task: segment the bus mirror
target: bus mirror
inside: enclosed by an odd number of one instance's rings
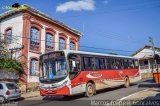
[[[75,61],[72,61],[72,66],[75,67],[76,67],[76,65]]]

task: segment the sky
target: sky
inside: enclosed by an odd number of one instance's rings
[[[79,30],[82,34],[80,42],[80,50],[85,51],[99,52],[106,53],[115,53],[123,55],[130,55],[145,45],[151,45],[148,39],[149,35],[154,38],[154,42],[156,47],[160,47],[160,0],[0,0],[0,14],[8,10],[2,8],[5,6],[10,6],[15,3],[26,4],[31,6],[58,20],[75,29]]]

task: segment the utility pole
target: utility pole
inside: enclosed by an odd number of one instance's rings
[[[149,36],[149,42],[151,43],[153,51],[153,57],[155,57],[155,52],[154,39],[153,38]]]
[[[157,63],[155,59],[155,50],[154,41],[153,37],[149,37],[151,36],[147,37],[149,38],[149,42],[151,43],[153,52],[153,57],[154,63],[152,65],[152,73],[154,79],[153,71],[154,73],[154,67],[155,67]]]

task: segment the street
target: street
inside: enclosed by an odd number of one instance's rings
[[[53,105],[62,106],[60,105],[65,106],[63,105],[68,106],[68,105],[73,106],[71,105],[75,106],[77,105],[86,106],[91,105],[91,100],[115,100],[115,101],[132,94],[137,92],[140,91],[147,89],[146,87],[138,87],[138,85],[144,83],[141,81],[136,84],[131,85],[129,88],[119,87],[106,89],[101,91],[98,91],[97,94],[92,97],[89,98],[84,96],[85,95],[79,95],[63,98],[63,96],[51,97],[40,97],[42,96],[26,99],[21,101],[20,100],[18,104],[21,106],[21,105],[26,106],[33,106],[31,105],[38,106],[44,106],[42,105],[48,106],[52,105],[53,106]]]

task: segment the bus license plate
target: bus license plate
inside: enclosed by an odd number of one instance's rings
[[[48,93],[52,93],[52,91],[48,91]]]

